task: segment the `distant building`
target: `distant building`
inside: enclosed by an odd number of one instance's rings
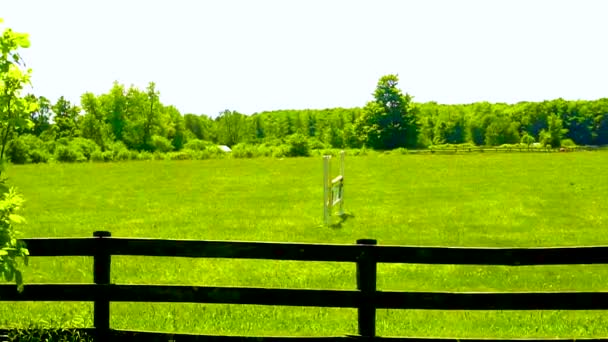
[[[231,151],[230,147],[229,147],[225,145],[219,145],[218,147],[224,152],[231,152]]]

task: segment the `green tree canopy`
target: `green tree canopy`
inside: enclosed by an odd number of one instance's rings
[[[416,115],[416,109],[412,103],[412,97],[408,94],[403,95],[400,89],[397,88],[398,82],[398,75],[387,75],[380,78],[375,91],[373,95],[375,100],[367,103],[363,110],[362,115],[357,123],[358,130],[368,145],[373,148],[378,149],[391,149],[399,147],[412,147],[416,144],[418,132],[418,127]]]
[[[14,32],[10,28],[6,28],[0,37],[0,163],[4,160],[6,148],[15,131],[26,127],[30,128],[32,124],[29,119],[30,113],[36,110],[36,101],[31,97],[26,97],[21,95],[23,88],[30,83],[31,69],[26,68],[20,55],[19,50],[30,46],[29,38],[27,34]]]

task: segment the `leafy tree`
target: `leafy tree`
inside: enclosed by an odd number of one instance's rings
[[[150,82],[146,89],[147,100],[149,108],[149,111],[146,112],[144,125],[143,128],[143,145],[144,149],[149,149],[151,146],[151,140],[153,127],[159,116],[157,112],[160,108],[160,104],[159,97],[160,93],[156,90],[156,86],[154,82]]]
[[[56,102],[52,109],[54,113],[54,118],[55,124],[58,129],[58,137],[61,138],[63,137],[70,138],[78,136],[79,134],[77,123],[77,119],[80,113],[80,108],[72,104],[62,96]]]
[[[539,141],[543,147],[550,146],[551,146],[551,134],[546,130],[544,129],[540,131],[539,136]]]
[[[548,132],[549,140],[546,142],[553,147],[560,147],[563,136],[567,133],[567,129],[563,129],[563,121],[556,115],[550,115],[548,122]]]
[[[122,140],[129,149],[152,151],[154,149],[151,140],[151,135],[157,135],[166,136],[159,128],[161,125],[160,112],[160,108],[150,111],[150,107],[148,94],[133,86],[130,86],[126,93],[124,124]]]
[[[173,106],[168,106],[163,108],[165,114],[169,121],[166,126],[168,125],[167,138],[171,140],[171,144],[173,145],[174,149],[179,150],[183,147],[187,140],[185,124],[184,119],[178,110]]]
[[[197,139],[201,140],[205,140],[205,127],[203,127],[203,123],[199,116],[192,114],[184,114],[184,123],[185,129],[193,134]]]
[[[434,127],[433,137],[432,141],[436,144],[450,143],[451,144],[459,144],[465,142],[466,138],[466,126],[463,114],[458,106],[439,106],[436,110],[435,122],[432,126]]]
[[[547,125],[548,112],[545,103],[524,103],[520,105],[524,107],[523,110],[525,114],[524,114],[522,118],[522,126],[524,130],[534,137],[538,137],[540,142],[540,132],[543,130],[547,130],[548,126]]]
[[[36,104],[32,102],[32,97],[22,97],[21,92],[24,86],[30,83],[31,69],[25,69],[23,61],[18,51],[22,48],[27,48],[30,44],[28,35],[24,33],[16,33],[7,27],[0,37],[0,142],[1,146],[0,155],[0,164],[4,161],[5,150],[11,136],[17,128],[31,126],[28,117],[36,108]],[[23,289],[23,282],[18,260],[23,257],[26,264],[29,252],[18,239],[19,234],[14,225],[23,222],[23,218],[17,214],[23,202],[23,198],[12,188],[8,189],[2,179],[0,183],[0,274],[8,281],[15,280],[19,289]]]
[[[31,69],[26,69],[22,59],[18,51],[22,48],[28,48],[30,44],[28,34],[13,32],[10,28],[6,28],[3,32],[0,38],[0,164],[4,161],[6,148],[9,142],[16,130],[27,128],[31,128],[30,114],[36,109],[36,104],[31,97],[22,97],[21,92],[25,86],[30,83]]]
[[[112,129],[113,136],[118,140],[123,141],[123,133],[126,123],[127,99],[127,95],[124,86],[115,81],[109,93],[100,96],[99,100],[108,121]]]
[[[152,144],[154,152],[155,151],[164,152],[168,152],[173,150],[173,147],[170,141],[166,138],[162,136],[157,135],[153,135],[151,139]]]
[[[577,101],[568,103],[568,112],[564,119],[564,125],[568,131],[566,135],[569,138],[573,140],[573,142],[579,145],[588,145],[593,143],[593,138],[594,118],[588,107],[583,103]]]
[[[596,144],[603,145],[608,145],[608,107],[606,112],[602,114],[597,116],[595,120],[596,122],[596,136],[595,140]]]
[[[535,143],[535,139],[531,135],[526,132],[522,135],[521,139],[521,143],[527,145],[529,148],[531,144]]]
[[[85,113],[80,123],[80,126],[82,137],[92,140],[100,147],[102,151],[106,150],[113,140],[111,134],[111,127],[106,122],[106,116],[105,116],[99,100],[94,94],[87,92],[81,96],[81,105],[84,109]]]
[[[358,122],[358,130],[365,139],[368,145],[376,149],[391,149],[399,147],[414,147],[417,140],[418,130],[418,125],[416,121],[416,108],[411,104],[412,97],[408,94],[403,95],[401,91],[397,88],[398,82],[398,75],[387,75],[380,78],[374,93],[375,100],[367,103],[363,110],[362,116]]]
[[[48,130],[51,126],[50,120],[52,115],[51,104],[49,100],[43,96],[37,97],[39,98],[32,97],[30,101],[33,102],[37,102],[37,109],[30,114],[30,119],[33,124],[33,126],[30,131],[33,135],[40,136],[44,131]]]
[[[220,142],[228,146],[233,146],[239,143],[243,135],[243,131],[246,129],[245,122],[245,116],[235,111],[226,110],[221,113],[217,120],[220,128]]]

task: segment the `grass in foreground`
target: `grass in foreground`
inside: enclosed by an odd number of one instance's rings
[[[559,246],[608,244],[608,235],[604,229],[608,220],[608,182],[602,173],[608,166],[608,154],[602,152],[558,154],[507,154],[436,156],[409,156],[381,155],[347,158],[345,199],[347,210],[354,215],[340,229],[322,228],[322,162],[320,158],[186,161],[180,162],[138,162],[107,164],[62,164],[14,166],[8,169],[10,179],[26,197],[27,236],[90,236],[94,230],[110,230],[114,236],[203,239],[352,243],[359,238],[376,238],[380,244],[463,246]],[[115,303],[112,307],[112,325],[116,328],[157,330],[217,334],[292,335],[339,335],[356,333],[356,310],[222,305]],[[129,257],[113,257],[113,281],[119,283],[186,284],[355,289],[355,265],[348,264]],[[480,337],[573,337],[608,336],[608,323],[604,312],[447,312],[404,310],[378,310],[378,331],[380,335]],[[608,266],[498,267],[398,265],[379,265],[378,288],[391,290],[506,291],[607,290]],[[0,307],[0,325],[26,324],[32,320],[60,321],[70,325],[91,326],[91,303],[3,303]],[[92,282],[92,261],[87,258],[34,258],[24,277],[26,282]]]

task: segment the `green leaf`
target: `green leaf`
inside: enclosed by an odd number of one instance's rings
[[[14,214],[10,214],[9,217],[10,220],[15,223],[20,224],[25,222],[25,220],[22,216]]]
[[[23,290],[23,280],[22,273],[18,270],[16,270],[15,273],[15,281],[17,285],[18,289],[18,292],[22,292]]]
[[[12,281],[14,276],[14,273],[12,268],[6,268],[4,274],[6,282],[7,281]]]

